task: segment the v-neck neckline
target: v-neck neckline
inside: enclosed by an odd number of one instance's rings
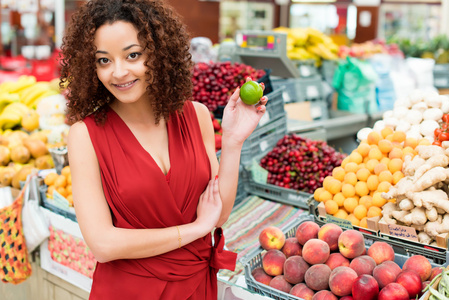
[[[166,121],[165,125],[167,132],[168,146],[169,162],[170,166],[167,172],[167,174],[165,174],[161,168],[156,162],[152,156],[151,153],[146,150],[139,141],[126,123],[115,110],[110,107],[110,111],[112,111],[124,126],[129,132],[135,142],[141,149],[141,150],[145,152],[151,160],[157,167],[162,175],[166,178],[167,182],[169,181],[170,176],[172,167],[171,150],[170,136],[169,125],[169,121],[170,120]]]

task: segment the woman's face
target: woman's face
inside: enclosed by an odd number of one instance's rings
[[[145,72],[147,68],[144,64],[147,56],[143,53],[143,49],[137,37],[138,32],[134,26],[130,23],[122,21],[118,21],[111,24],[105,24],[98,28],[94,37],[94,43],[97,49],[96,56],[97,75],[99,79],[108,90],[122,103],[132,103],[146,99],[147,94],[146,89],[147,85]]]

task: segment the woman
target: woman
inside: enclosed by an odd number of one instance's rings
[[[75,209],[78,221],[85,240],[98,261],[94,275],[90,299],[217,299],[216,274],[219,268],[234,269],[236,254],[223,250],[224,241],[220,229],[231,213],[237,188],[240,154],[243,142],[256,127],[265,110],[266,96],[255,106],[245,105],[239,98],[239,88],[233,93],[224,112],[221,163],[216,160],[213,127],[208,109],[202,104],[190,101],[192,88],[191,77],[192,62],[189,52],[189,38],[182,23],[170,8],[161,0],[91,0],[73,15],[62,46],[63,56],[61,84],[68,81],[68,117],[72,124],[68,139],[68,147]],[[214,239],[210,236],[215,227]]]

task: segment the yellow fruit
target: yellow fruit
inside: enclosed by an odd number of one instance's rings
[[[344,200],[346,199],[342,192],[338,192],[340,193],[335,194],[333,198],[333,199],[337,204],[339,207],[343,206]]]
[[[382,192],[388,192],[390,187],[391,187],[392,184],[390,182],[384,181],[382,182],[380,182],[378,186],[377,191]]]
[[[339,207],[337,203],[333,200],[329,200],[325,202],[325,205],[326,213],[329,214],[333,215],[334,214],[339,210]]]
[[[68,194],[65,188],[61,186],[57,186],[59,187],[56,187],[56,190],[61,196],[66,197]]]
[[[340,192],[341,190],[342,184],[343,183],[338,180],[334,179],[333,178],[329,185],[327,189],[330,193],[334,195]]]
[[[370,191],[376,191],[378,188],[379,183],[378,176],[376,175],[370,175],[367,180],[367,186]]]
[[[364,219],[363,217],[360,221],[360,222],[359,226],[365,228],[367,228],[368,230],[367,220],[366,216]]]
[[[366,182],[362,181],[358,181],[355,186],[355,190],[357,195],[361,197],[369,194],[369,190]]]
[[[371,174],[371,172],[366,168],[362,168],[358,170],[356,174],[358,180],[366,182],[368,178]]]
[[[348,183],[344,183],[342,186],[342,192],[345,197],[345,198],[352,197],[355,195],[355,187],[352,185]]]
[[[367,218],[375,217],[378,216],[382,216],[382,212],[381,208],[380,208],[376,206],[371,206],[368,210],[367,214]]]
[[[257,82],[253,81],[248,81],[241,86],[240,91],[240,97],[243,102],[248,105],[253,105],[259,102],[261,97],[263,96],[263,90],[261,86]]]
[[[375,159],[379,161],[384,157],[382,153],[379,149],[375,148],[371,148],[373,149],[370,149],[368,156],[371,159]]]
[[[375,192],[372,199],[372,205],[376,206],[380,208],[385,204],[386,204],[387,200],[383,198],[382,199],[381,192]]]
[[[67,185],[65,189],[66,189],[68,195],[71,195],[72,193],[72,185]]]
[[[46,197],[53,198],[53,191],[57,189],[56,188],[54,185],[50,185],[51,186],[48,186],[46,194],[48,196]]]
[[[380,173],[378,176],[379,182],[388,182],[392,184],[393,182],[393,177],[392,173],[389,170],[385,170],[381,172]]]
[[[67,184],[71,185],[72,183],[72,179],[71,174],[68,174],[67,179]]]
[[[344,177],[344,181],[342,182],[350,184],[354,186],[357,182],[357,175],[355,173],[351,172],[347,173],[346,173]]]
[[[362,196],[359,200],[359,204],[362,205],[364,205],[367,209],[372,206],[372,196],[366,195],[367,196]]]
[[[387,165],[383,163],[379,163],[379,165],[378,163],[374,169],[374,173],[375,175],[379,175],[382,171],[388,170],[388,169]]]
[[[330,184],[334,178],[331,176],[326,176],[323,181],[322,186],[325,190],[328,190],[328,188]]]
[[[431,142],[426,138],[421,138],[423,139],[419,140],[418,145],[431,145]]]
[[[56,173],[49,173],[45,176],[44,181],[44,183],[48,186],[53,185],[56,179],[57,179],[59,175]]]
[[[395,131],[393,134],[393,142],[396,142],[401,143],[405,141],[406,137],[406,136],[405,132],[399,131]]]
[[[67,185],[67,180],[65,176],[64,175],[60,175],[55,179],[54,184],[56,188],[61,187],[65,188]]]
[[[70,173],[70,166],[65,166],[61,171],[61,175],[63,175],[67,178]]]
[[[347,157],[344,158],[341,163],[341,167],[345,168],[346,164],[351,161],[350,160],[349,156],[348,155]]]
[[[333,216],[337,218],[346,219],[346,218],[348,215],[348,213],[343,209],[339,209]]]
[[[407,137],[405,141],[404,142],[404,148],[408,147],[412,147],[410,148],[415,149],[418,144],[418,140],[415,138],[411,137]]]
[[[393,160],[392,158],[388,164],[388,170],[393,174],[398,171],[400,171],[402,170],[403,160],[399,158],[394,158]]]
[[[402,160],[403,155],[403,151],[400,149],[396,147],[394,147],[391,151],[388,156],[391,159],[389,160],[396,158],[401,158]]]
[[[66,198],[69,203],[69,206],[73,207],[74,205],[73,201],[73,197],[70,193]]]
[[[355,214],[349,214],[346,218],[346,220],[348,220],[353,224],[351,225],[358,226],[359,226],[360,222],[354,215]]]
[[[385,127],[381,130],[381,134],[383,138],[386,138],[388,135],[393,134],[394,131],[393,130],[391,127]]]
[[[356,198],[350,197],[348,198],[346,198],[343,205],[346,211],[350,213],[352,213],[357,205],[358,205],[358,202]]]
[[[34,110],[30,110],[22,116],[22,119],[21,124],[24,129],[30,132],[35,130],[39,128],[39,114]]]
[[[390,161],[391,160],[387,157],[383,157],[380,161],[380,163],[382,163],[386,165],[387,167],[388,165]]]
[[[404,176],[405,175],[401,172],[403,171],[396,171],[393,175],[393,185],[396,185]]]
[[[325,201],[329,200],[333,198],[333,196],[329,191],[325,190],[324,191],[320,193],[318,202],[327,202]]]
[[[314,194],[314,199],[318,201],[319,201],[319,197],[321,193],[325,190],[323,187],[318,187],[320,188],[315,189]]]
[[[359,205],[357,206],[356,206],[353,213],[355,217],[359,220],[360,220],[366,217],[368,209],[363,205]]]
[[[29,150],[24,146],[22,145],[18,145],[20,146],[15,146],[15,147],[11,149],[11,154],[10,152],[11,159],[13,162],[23,164],[27,163],[30,159],[31,158],[31,154]]]
[[[374,131],[372,131],[368,134],[367,139],[367,141],[369,145],[373,145],[373,144],[377,145],[379,142],[381,138],[381,136],[378,132]]]
[[[346,173],[343,167],[339,166],[340,167],[335,167],[332,171],[332,176],[336,179],[340,181],[342,181],[344,180],[344,176]]]
[[[379,150],[383,153],[388,153],[392,150],[393,146],[392,142],[388,140],[384,139],[382,139],[381,141],[380,139],[378,146],[379,146]]]
[[[357,151],[353,151],[349,156],[350,157],[350,161],[354,163],[358,164],[362,163],[363,159],[363,156],[358,152]]]
[[[361,143],[361,145],[360,143],[356,150],[358,153],[362,155],[362,157],[367,157],[370,149],[372,148],[367,144],[365,143]]]
[[[344,169],[346,173],[350,172],[354,172],[355,173],[358,169],[358,164],[354,162],[351,161],[349,162],[345,165]]]
[[[379,160],[375,159],[370,159],[366,162],[366,166],[369,171],[374,174],[374,170],[377,165],[378,163],[379,165]]]

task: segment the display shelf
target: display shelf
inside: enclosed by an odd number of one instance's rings
[[[433,71],[434,82],[434,86],[437,88],[445,89],[443,88],[449,88],[449,64],[435,64]]]

